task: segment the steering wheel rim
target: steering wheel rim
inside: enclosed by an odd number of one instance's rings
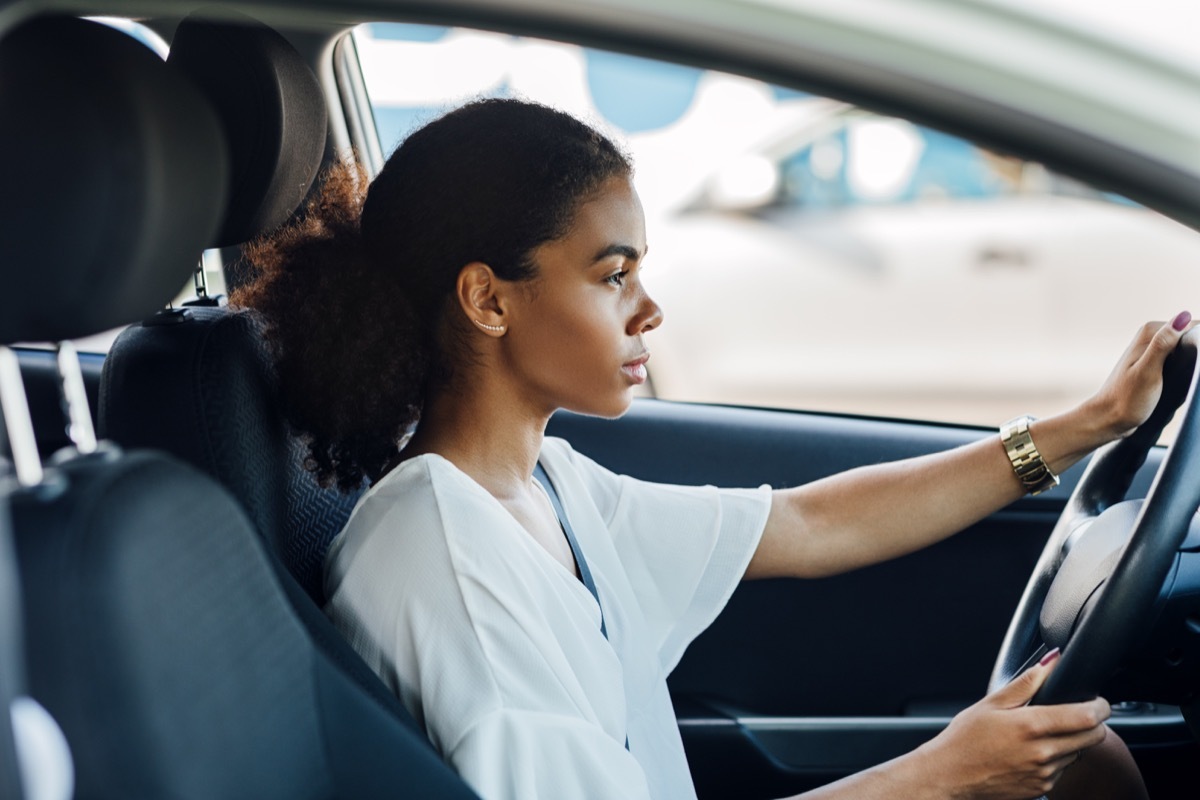
[[[1150,418],[1131,434],[1097,451],[1067,503],[1036,564],[1001,645],[989,683],[989,693],[1008,683],[1047,650],[1041,619],[1044,606],[1065,559],[1074,535],[1124,499],[1139,468],[1178,408],[1182,417],[1178,435],[1166,454],[1146,498],[1132,523],[1132,531],[1108,575],[1079,608],[1058,664],[1034,698],[1032,704],[1055,704],[1093,699],[1144,630],[1145,621],[1159,597],[1200,501],[1200,418],[1200,404],[1194,401],[1200,377],[1200,333],[1188,332],[1165,363],[1162,395]]]

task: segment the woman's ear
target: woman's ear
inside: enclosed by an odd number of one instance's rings
[[[490,267],[482,262],[472,262],[461,269],[456,282],[456,298],[461,309],[473,325],[486,335],[496,337],[503,336],[507,329],[507,321],[500,291],[500,282]]]

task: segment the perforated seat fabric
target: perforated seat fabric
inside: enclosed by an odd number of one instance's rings
[[[289,434],[276,405],[268,357],[252,315],[215,307],[198,307],[166,312],[141,325],[132,326],[119,336],[105,361],[100,398],[100,434],[128,449],[147,448],[164,451],[201,469],[232,492],[269,548],[268,561],[296,614],[325,655],[336,663],[383,708],[416,731],[416,724],[397,699],[371,671],[320,610],[323,554],[332,538],[342,529],[356,497],[321,488],[301,464],[302,443]]]
[[[310,598],[322,605],[322,559],[330,541],[341,530],[358,496],[320,487],[303,465],[304,444],[288,432],[276,399],[270,362],[253,316],[216,307],[195,307],[165,313],[125,330],[115,342],[105,362],[101,385],[99,414],[100,434],[126,447],[144,447],[165,450],[205,471],[231,490],[246,509],[254,525]]]
[[[311,640],[294,614],[242,509],[227,493],[191,468],[155,453],[80,459],[61,469],[69,492],[22,492],[13,497],[15,543],[26,588],[27,644],[32,692],[58,720],[73,748],[79,798],[469,798],[475,796],[439,758],[423,736],[377,708]]]

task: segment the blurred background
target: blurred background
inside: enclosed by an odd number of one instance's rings
[[[384,156],[410,131],[456,105],[478,97],[512,96],[538,100],[583,118],[619,140],[636,160],[635,182],[646,210],[650,248],[644,279],[665,312],[665,324],[649,336],[651,391],[660,398],[939,420],[992,426],[1021,412],[1047,416],[1085,397],[1101,383],[1143,320],[1168,318],[1200,297],[1200,236],[1119,196],[1056,174],[1039,164],[987,150],[954,136],[829,99],[732,75],[535,39],[474,30],[402,24],[372,24],[354,32]],[[1075,24],[1122,25],[1156,48],[1162,25],[1150,2],[1131,24],[1128,4],[1088,3],[1086,22],[1073,1],[1061,0],[1061,13]]]
[[[411,131],[457,105],[480,97],[524,97],[562,109],[602,129],[625,147],[636,163],[635,183],[646,212],[650,250],[643,279],[665,312],[665,324],[647,338],[652,354],[647,392],[663,399],[783,408],[993,426],[1020,413],[1048,416],[1083,399],[1098,387],[1143,321],[1169,318],[1184,307],[1200,313],[1200,234],[1113,193],[1058,175],[1041,164],[986,149],[956,136],[808,93],[729,74],[526,37],[463,28],[387,23],[360,26],[353,36],[384,158]],[[962,0],[1031,7],[1074,28],[1101,31],[1159,58],[1200,63],[1192,38],[1200,13],[1192,0],[1145,0],[1136,11],[1118,0]],[[135,21],[106,19],[165,57],[167,43]],[[221,254],[212,250],[202,264],[209,296],[225,292]],[[106,351],[116,331],[80,342],[81,350]],[[175,302],[195,295],[190,281]]]

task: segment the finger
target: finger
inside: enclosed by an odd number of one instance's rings
[[[1134,367],[1149,369],[1160,372],[1167,356],[1174,350],[1184,332],[1191,322],[1191,314],[1184,310],[1174,318],[1171,323],[1161,325],[1148,342],[1141,356],[1136,363]]]
[[[1055,787],[1065,774],[1079,759],[1081,754],[1076,752],[1068,754],[1044,765],[1037,770],[1038,775],[1049,787]],[[1044,795],[1050,792],[1043,792]]]
[[[1011,709],[1025,706],[1039,689],[1057,662],[1060,654],[1059,648],[1055,648],[1044,656],[1038,664],[1030,668],[987,697],[984,702],[999,708]]]
[[[1076,763],[1082,755],[1079,751],[1074,751],[1049,762],[1045,766],[1046,770],[1052,773],[1052,780],[1056,781],[1066,769]]]
[[[1127,354],[1133,356],[1133,360],[1139,357],[1151,340],[1155,333],[1168,322],[1160,320],[1145,322],[1140,328],[1126,351]]]
[[[1052,797],[1052,793],[1058,785],[1064,774],[1074,762],[1073,760],[1060,768],[1054,769],[1046,780],[1043,786],[1049,787],[1047,791],[1042,792],[1043,796]]]
[[[1111,713],[1111,708],[1104,698],[1095,698],[1094,700],[1077,703],[1030,707],[1027,711],[1034,720],[1031,724],[1035,733],[1040,736],[1063,736],[1090,731],[1101,726]]]
[[[1047,740],[1050,744],[1050,751],[1046,760],[1055,760],[1074,753],[1079,753],[1102,743],[1107,735],[1106,727],[1102,724],[1097,727],[1084,731],[1066,735],[1052,737]]]
[[[1160,321],[1151,321],[1142,325],[1118,360],[1116,368],[1116,372],[1122,372],[1132,367],[1142,355],[1153,336],[1165,322]]]

